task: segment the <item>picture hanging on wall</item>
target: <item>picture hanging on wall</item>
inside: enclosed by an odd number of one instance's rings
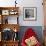
[[[31,21],[36,20],[37,20],[37,8],[35,7],[23,7],[23,16],[24,20],[33,20]]]

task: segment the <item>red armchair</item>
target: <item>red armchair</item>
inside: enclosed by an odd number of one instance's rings
[[[34,29],[28,28],[30,29],[27,29],[25,33],[23,38],[22,39],[21,46],[27,46],[26,42],[24,41],[27,39],[32,38],[32,36],[35,37],[37,42],[36,43],[34,46],[41,46],[40,42],[38,41],[36,37],[37,37],[36,33],[32,30]],[[31,46],[30,44],[29,46]],[[28,42],[27,41],[27,43],[28,43]]]

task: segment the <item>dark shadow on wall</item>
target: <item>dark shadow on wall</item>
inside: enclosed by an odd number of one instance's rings
[[[20,43],[22,39],[26,30],[29,28],[32,28],[36,33],[38,38],[41,43],[43,42],[43,36],[41,35],[43,35],[42,31],[43,33],[42,26],[21,26],[20,29],[19,33],[19,37]]]

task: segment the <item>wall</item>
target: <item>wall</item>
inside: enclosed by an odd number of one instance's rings
[[[20,8],[19,12],[20,10],[19,14],[20,12],[19,16],[20,14],[19,21],[20,26],[43,26],[44,23],[43,22],[44,19],[43,12],[42,0],[34,0],[36,1],[32,0],[20,0],[22,1],[17,0],[17,4],[18,2],[17,6],[21,7]],[[37,9],[37,21],[24,21],[23,18],[23,7],[36,7]],[[0,6],[2,7],[6,6],[4,7],[15,6],[15,5],[14,1],[16,0],[8,0],[10,1],[6,0],[0,0]]]
[[[19,19],[21,20],[20,23],[21,26],[43,26],[43,11],[42,0],[34,0],[36,1],[32,0],[28,1],[24,0],[21,4],[22,8],[21,6],[21,14]],[[37,21],[24,21],[23,18],[23,7],[36,7],[37,9]]]

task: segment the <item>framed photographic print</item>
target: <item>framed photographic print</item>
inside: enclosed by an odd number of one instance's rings
[[[2,10],[2,15],[9,15],[9,10]]]
[[[23,13],[24,17],[23,15],[24,19],[25,20],[36,20],[37,12],[37,8],[35,7],[24,7],[23,10],[24,15]]]

